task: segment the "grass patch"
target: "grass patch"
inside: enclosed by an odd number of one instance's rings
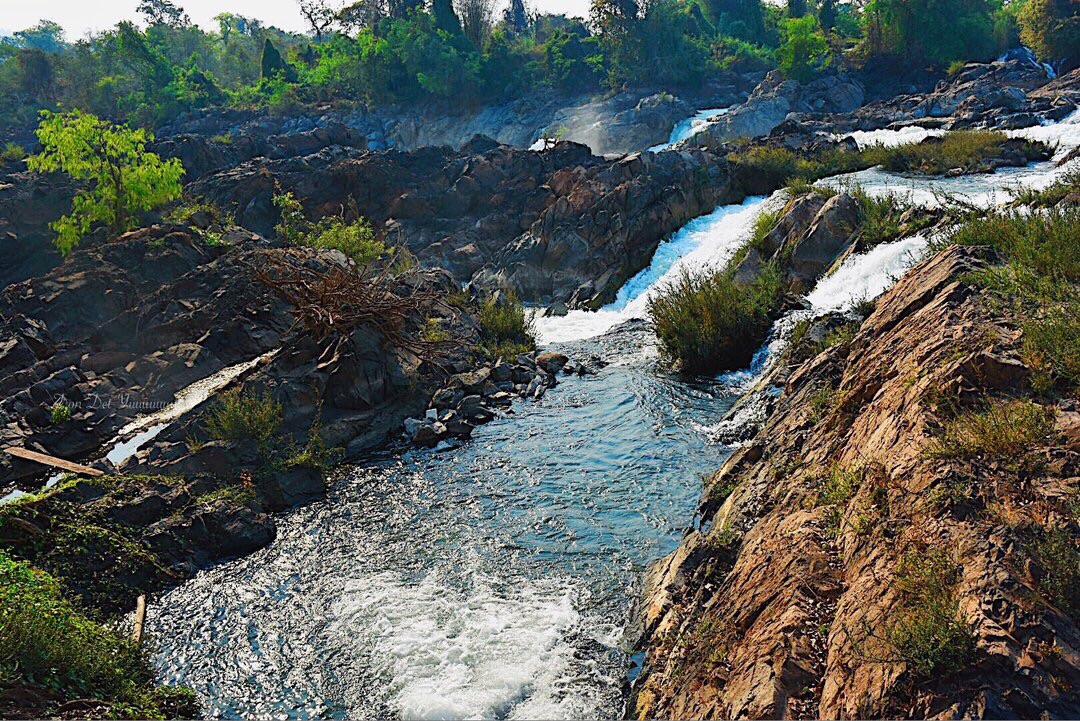
[[[1074,535],[1065,527],[1057,526],[1047,529],[1039,529],[1034,539],[1028,546],[1028,551],[1041,569],[1042,573],[1037,583],[1040,591],[1049,602],[1076,621],[1080,622],[1080,548]]]
[[[0,686],[26,685],[45,688],[66,699],[91,698],[111,703],[118,717],[137,718],[168,718],[191,713],[195,707],[194,696],[189,689],[155,688],[153,670],[138,648],[126,637],[88,618],[76,607],[61,596],[58,582],[49,575],[11,558],[0,549]]]
[[[1056,182],[1044,189],[1040,190],[1025,189],[1018,192],[1012,204],[1039,208],[1046,208],[1056,205],[1070,195],[1076,193],[1080,193],[1080,166],[1067,172]]]
[[[821,197],[827,199],[836,195],[837,191],[829,187],[814,185],[812,181],[804,177],[795,176],[788,179],[786,188],[793,198],[802,195],[810,193],[815,193]]]
[[[971,172],[980,170],[988,160],[1000,155],[1009,137],[1001,131],[964,130],[949,132],[942,136],[931,136],[920,142],[890,147],[876,146],[864,149],[862,154],[887,170],[926,175],[939,175],[956,170]],[[1049,151],[1046,145],[1036,141],[1025,141],[1018,146],[1026,157],[1033,159]]]
[[[811,394],[808,400],[810,411],[810,421],[816,425],[840,408],[847,393],[831,387],[824,385],[815,389]]]
[[[982,456],[1010,459],[1022,457],[1033,448],[1045,442],[1054,430],[1054,410],[1025,400],[993,401],[982,410],[965,410],[946,423],[942,435],[931,445],[930,456],[941,458],[967,458]]]
[[[816,506],[829,506],[825,519],[825,528],[828,534],[833,536],[839,535],[843,528],[846,507],[849,501],[856,495],[865,475],[862,470],[834,465],[830,467],[828,475],[821,482]]]
[[[902,606],[897,619],[885,629],[885,640],[895,653],[897,661],[902,661],[915,678],[925,679],[960,669],[970,663],[976,649],[974,634],[961,616],[955,587],[959,577],[958,568],[948,554],[941,550],[909,551],[902,556],[897,568],[897,587],[902,597]]]
[[[500,293],[486,297],[479,302],[476,310],[480,328],[480,347],[491,358],[502,358],[508,361],[513,361],[517,355],[532,352],[536,347],[536,338],[534,325],[519,298],[514,293]]]
[[[855,322],[842,325],[828,332],[816,346],[816,351],[820,353],[832,347],[849,343],[853,340],[859,330],[860,324]]]
[[[731,269],[695,272],[685,270],[673,281],[661,289],[649,300],[648,311],[653,320],[662,351],[685,373],[711,373],[742,367],[749,361],[770,327],[772,315],[780,301],[783,287],[781,274],[775,264],[765,264],[759,276],[748,284],[737,283]]]
[[[949,244],[970,245],[990,245],[1004,262],[972,275],[973,280],[993,292],[1009,313],[1018,318],[1024,331],[1023,358],[1034,372],[1033,384],[1038,392],[1048,393],[1055,389],[1072,390],[1080,384],[1080,293],[1077,289],[1080,274],[1080,208],[1055,208],[1024,214],[1015,210],[993,212],[966,219],[936,244],[939,248]]]
[[[776,227],[783,213],[776,211],[762,211],[755,217],[750,238],[746,247],[756,249],[763,255],[767,255],[766,246],[766,238]]]
[[[22,146],[12,142],[8,142],[0,152],[0,165],[19,163],[25,160],[27,154],[26,150]]]
[[[208,413],[205,420],[205,429],[211,439],[226,441],[253,439],[264,445],[276,433],[282,422],[282,405],[273,399],[269,392],[260,395],[243,391],[239,388],[233,388],[222,393],[217,403]]]
[[[898,238],[902,231],[900,219],[903,214],[914,206],[908,198],[892,193],[879,196],[871,196],[861,186],[856,184],[847,191],[858,202],[860,210],[859,227],[862,247],[864,251],[886,242],[890,242]],[[927,222],[932,222],[933,216],[928,213],[921,213],[917,216]],[[915,228],[902,228],[908,232],[923,228],[917,223]]]

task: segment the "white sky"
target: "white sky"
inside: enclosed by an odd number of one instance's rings
[[[0,0],[0,31],[10,32],[30,27],[42,19],[54,20],[66,29],[68,41],[79,39],[89,31],[99,31],[111,27],[121,20],[142,18],[135,12],[140,0]],[[225,11],[259,19],[267,24],[290,30],[304,30],[305,26],[296,8],[296,0],[172,0],[184,9],[194,22],[207,29],[215,29],[214,16]],[[584,17],[588,15],[589,0],[532,0],[528,5],[544,12],[562,13]]]

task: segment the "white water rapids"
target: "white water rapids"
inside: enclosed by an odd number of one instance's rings
[[[435,451],[413,450],[345,472],[333,486],[331,498],[282,516],[276,542],[255,554],[208,570],[153,603],[148,629],[162,680],[193,685],[212,715],[229,718],[608,718],[620,716],[624,681],[633,664],[623,634],[645,565],[676,547],[700,492],[699,474],[717,468],[728,451],[710,438],[739,392],[781,345],[792,316],[782,319],[751,368],[715,381],[688,382],[659,372],[648,331],[624,321],[645,316],[648,298],[676,272],[725,264],[744,241],[758,213],[785,201],[782,193],[724,207],[693,221],[661,245],[650,265],[626,284],[613,303],[597,312],[536,319],[544,344],[571,342],[570,354],[578,359],[596,351],[613,362],[596,376],[564,380],[540,402],[515,404],[515,413],[477,429],[472,442]],[[915,236],[851,256],[807,295],[814,313],[828,312],[880,294],[924,253],[926,240]],[[1013,181],[1042,186],[1062,172],[1049,162],[986,176],[914,180],[872,170],[852,175],[871,193],[900,192],[933,202],[935,187],[981,202],[1004,200]],[[1068,122],[1019,132],[1063,143],[1080,143],[1075,115]]]

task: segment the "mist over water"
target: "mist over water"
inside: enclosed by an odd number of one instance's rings
[[[717,469],[730,449],[713,440],[727,410],[780,349],[797,318],[842,309],[880,294],[924,253],[928,241],[919,235],[851,256],[807,295],[813,309],[784,316],[750,368],[715,379],[690,382],[670,376],[659,367],[651,334],[643,321],[649,295],[679,271],[725,264],[746,238],[758,213],[784,201],[783,191],[769,199],[753,198],[694,220],[659,247],[652,264],[628,282],[613,303],[596,313],[572,312],[564,318],[537,318],[542,340],[579,358],[597,354],[613,362],[596,376],[565,379],[539,402],[515,403],[514,413],[477,429],[471,442],[428,450],[398,449],[376,462],[344,469],[327,499],[284,515],[274,544],[248,557],[213,568],[159,599],[150,609],[148,630],[162,680],[193,685],[212,715],[252,718],[609,718],[621,715],[633,639],[626,633],[645,567],[678,545],[701,491],[700,475]],[[941,189],[986,203],[1003,201],[1012,182],[1043,187],[1064,170],[1045,163],[990,175],[931,180],[904,178],[873,169],[829,182],[859,181],[870,193],[906,192],[919,202],[935,203]],[[1076,114],[1065,123],[1022,131],[1054,142],[1080,144]],[[879,130],[874,137],[889,143],[892,137]]]

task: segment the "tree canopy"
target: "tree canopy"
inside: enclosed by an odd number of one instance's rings
[[[41,172],[63,172],[81,185],[74,198],[72,211],[49,226],[57,233],[56,244],[62,253],[69,253],[95,225],[104,225],[113,236],[134,227],[140,214],[180,197],[183,169],[178,159],[164,160],[144,147],[153,137],[144,130],[114,125],[93,115],[76,110],[66,113],[43,112],[37,135],[43,151],[27,158],[28,168]]]

